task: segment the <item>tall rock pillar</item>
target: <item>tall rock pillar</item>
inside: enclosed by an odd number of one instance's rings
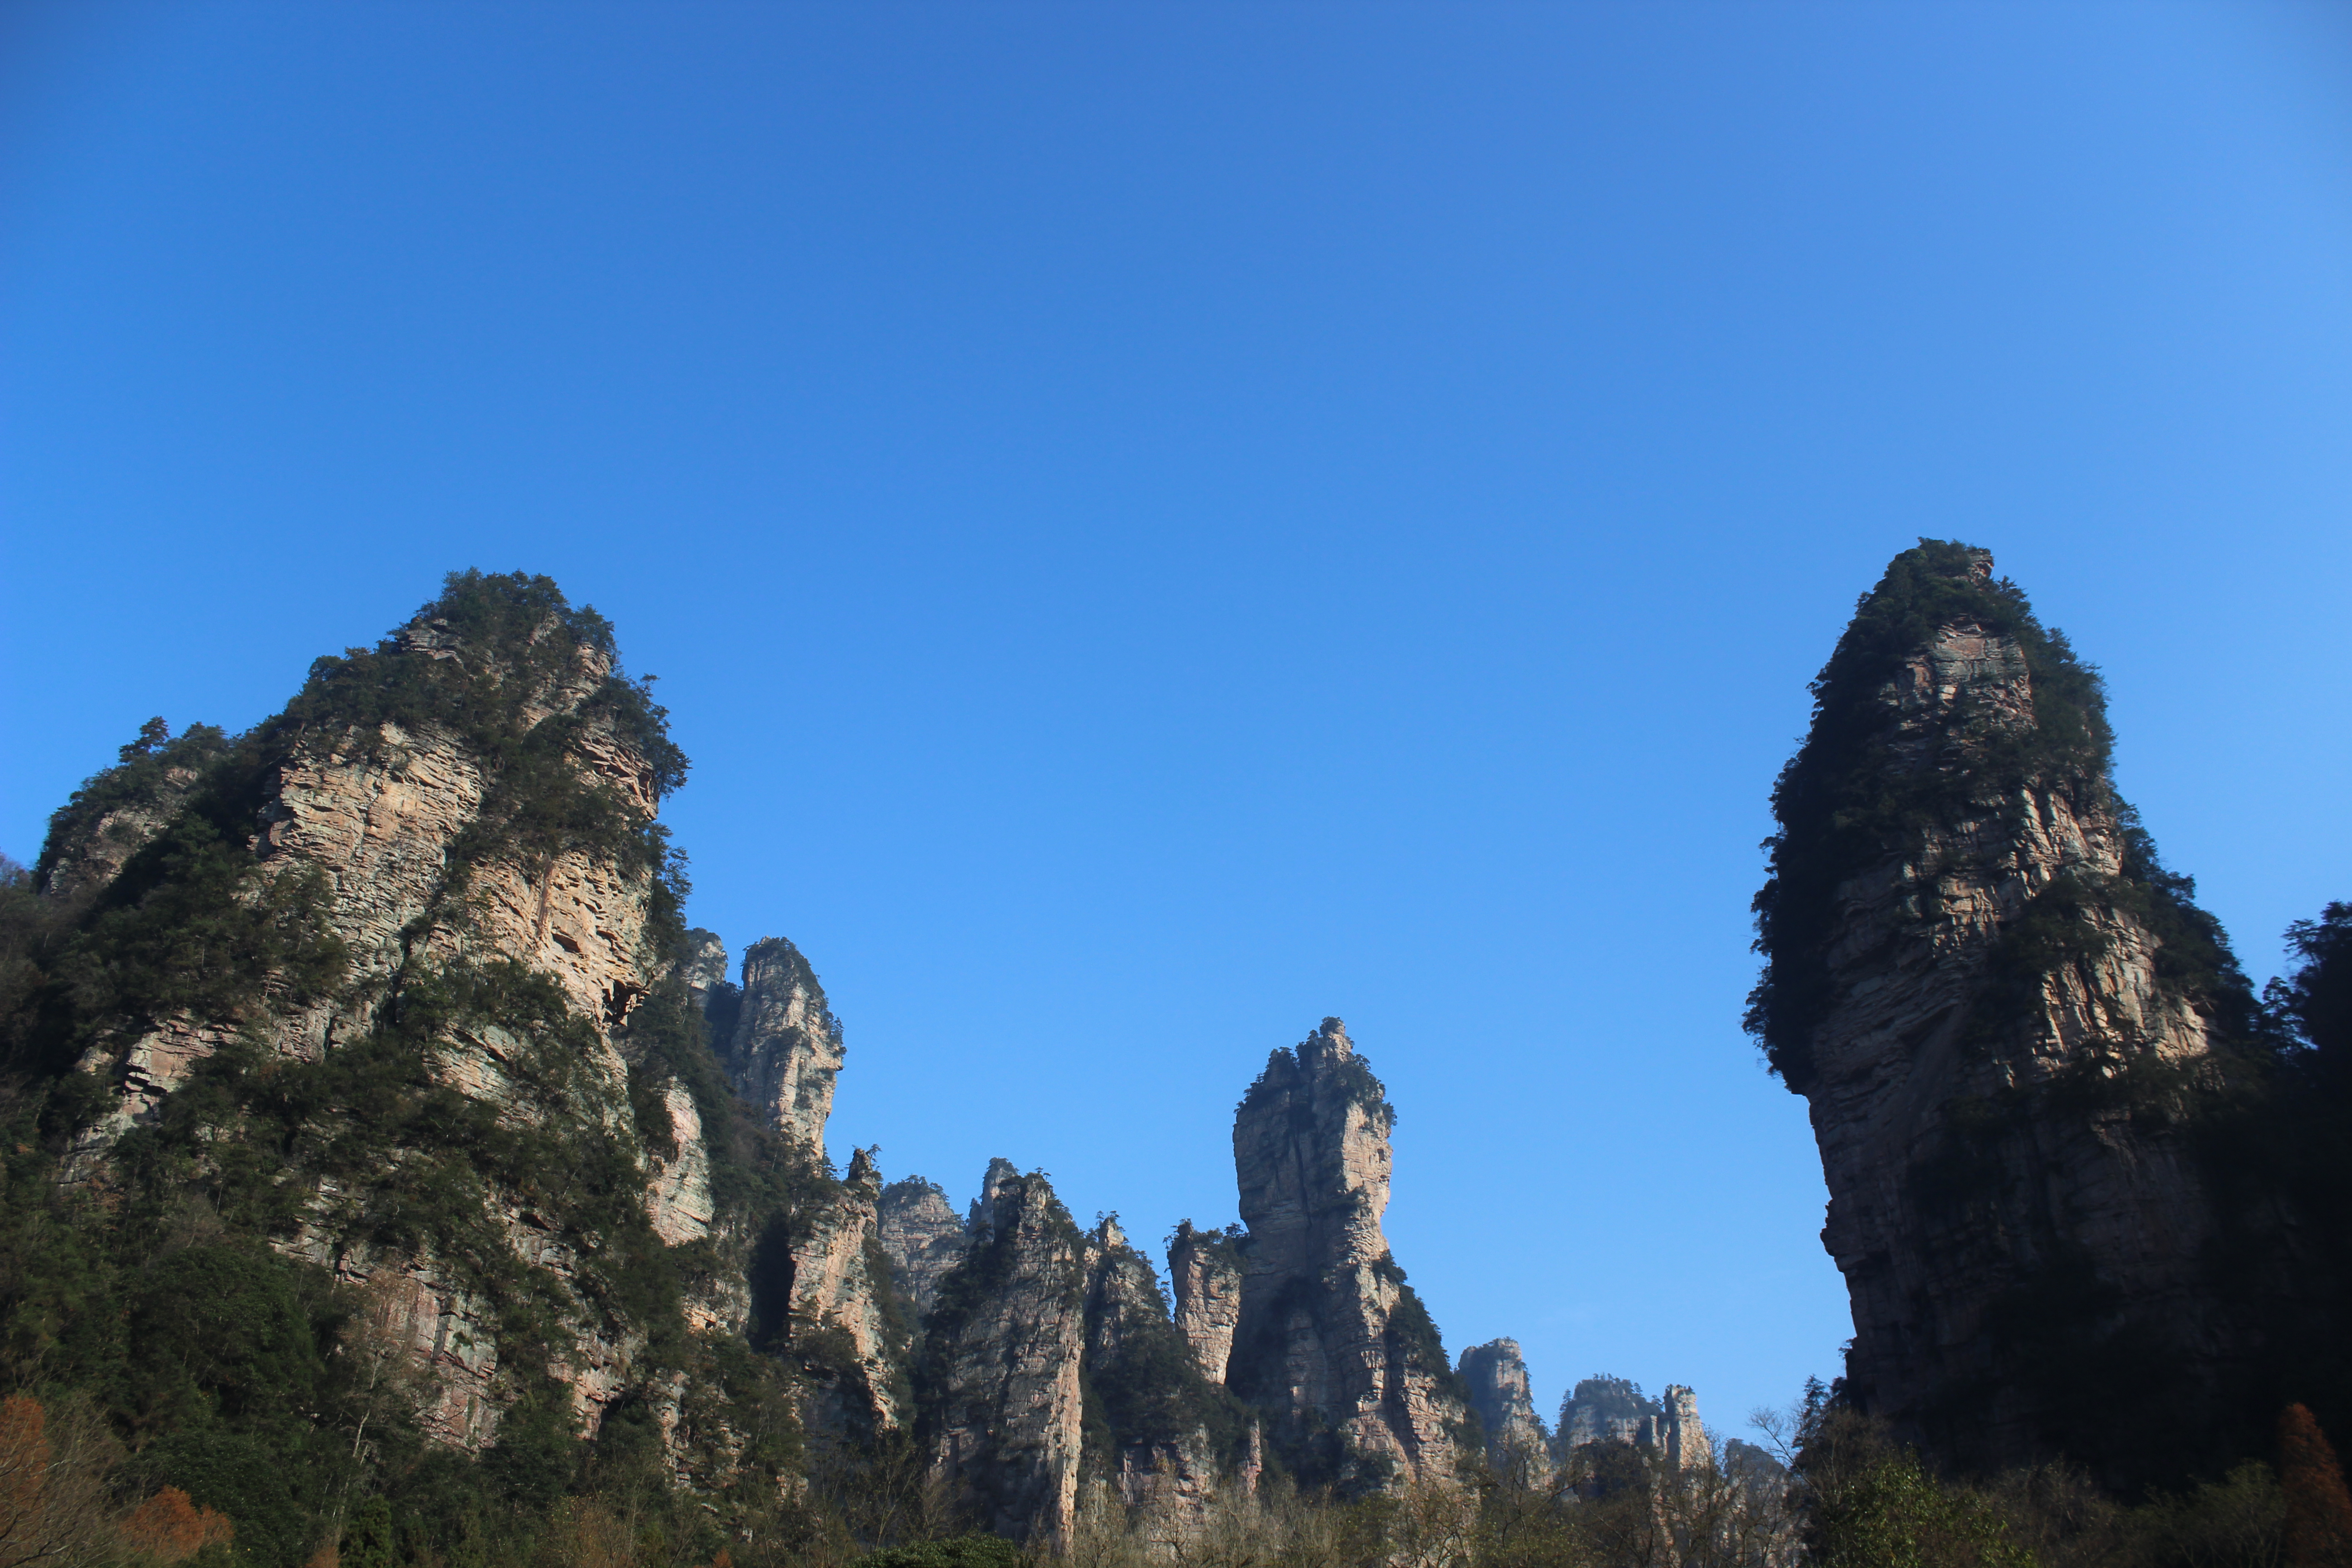
[[[717,1049],[738,1094],[761,1110],[770,1126],[823,1159],[824,1131],[845,1053],[841,1029],[807,961],[790,941],[770,936],[751,944],[743,956],[740,1003],[730,1036]]]
[[[1458,1370],[1484,1430],[1489,1460],[1498,1467],[1528,1462],[1549,1470],[1550,1439],[1533,1406],[1529,1376],[1517,1341],[1505,1337],[1464,1351]]]
[[[1352,1488],[1382,1487],[1401,1475],[1444,1479],[1452,1474],[1469,1412],[1432,1321],[1391,1257],[1381,1223],[1389,1199],[1393,1113],[1381,1085],[1357,1056],[1340,1020],[1329,1017],[1294,1051],[1276,1050],[1238,1109],[1234,1136],[1241,1214],[1249,1232],[1242,1248],[1245,1270],[1227,1383],[1244,1398],[1278,1415],[1270,1437],[1289,1449],[1299,1468]]]
[[[1771,879],[1755,901],[1765,968],[1748,1017],[1777,1073],[1807,1100],[1831,1196],[1823,1240],[1848,1283],[1855,1335],[1846,1373],[1853,1396],[1954,1461],[1975,1468],[2021,1464],[2063,1452],[2121,1481],[2161,1467],[2146,1447],[2198,1423],[2239,1352],[2201,1261],[2217,1226],[2180,1124],[2251,998],[2214,922],[2189,902],[2190,883],[2166,871],[2112,784],[2102,686],[1978,549],[1928,540],[1894,560],[1817,679],[1811,732],[1776,785]]]
[[[940,1280],[917,1372],[919,1440],[960,1505],[988,1529],[1018,1540],[1066,1540],[1074,1521],[1083,1438],[1081,1373],[1087,1280],[1085,1241],[1041,1172],[1020,1175],[1001,1161],[993,1164],[967,1255]]]

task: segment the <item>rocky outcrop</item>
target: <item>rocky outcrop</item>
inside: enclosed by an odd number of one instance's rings
[[[941,1281],[917,1370],[918,1438],[959,1507],[988,1529],[1019,1541],[1065,1541],[1074,1522],[1083,1444],[1081,1371],[1087,1278],[1085,1241],[1042,1173],[1013,1173],[992,1167],[968,1254]]]
[[[1654,1435],[1654,1424],[1661,1411],[1657,1403],[1645,1397],[1637,1384],[1622,1378],[1602,1374],[1580,1380],[1563,1399],[1554,1436],[1557,1457],[1565,1463],[1578,1449],[1594,1443],[1634,1443]]]
[[[1101,1477],[1145,1541],[1166,1543],[1186,1540],[1198,1531],[1218,1488],[1221,1468],[1217,1431],[1238,1433],[1234,1403],[1200,1373],[1171,1318],[1150,1262],[1129,1244],[1115,1217],[1106,1217],[1087,1239],[1083,1376],[1101,1425],[1087,1431],[1087,1472]]]
[[[1433,1323],[1391,1256],[1381,1226],[1389,1197],[1393,1114],[1381,1086],[1358,1057],[1339,1019],[1328,1018],[1294,1051],[1276,1051],[1237,1111],[1234,1136],[1241,1213],[1248,1233],[1242,1247],[1245,1274],[1227,1383],[1240,1395],[1270,1414],[1268,1438],[1295,1457],[1294,1468],[1358,1489],[1385,1486],[1401,1475],[1444,1480],[1453,1476],[1470,1414]]]
[[[278,1190],[299,1199],[301,1219],[274,1243],[363,1291],[424,1379],[420,1420],[427,1436],[470,1448],[488,1440],[514,1386],[492,1295],[520,1270],[542,1282],[554,1333],[516,1373],[545,1371],[572,1388],[582,1431],[593,1432],[628,1383],[647,1331],[602,1308],[601,1253],[628,1219],[549,1200],[536,1171],[501,1168],[466,1139],[525,1137],[565,1157],[628,1168],[642,1148],[616,1034],[667,967],[649,934],[656,863],[641,840],[661,793],[658,719],[639,726],[607,647],[542,582],[471,577],[374,650],[321,661],[292,707],[231,745],[207,741],[201,777],[180,777],[188,739],[124,766],[151,771],[135,823],[113,807],[89,816],[100,850],[63,841],[45,862],[75,878],[112,872],[115,850],[163,831],[220,847],[206,879],[174,882],[171,866],[143,870],[197,930],[242,932],[234,942],[147,990],[176,1005],[140,1005],[135,990],[80,1023],[81,1069],[116,1086],[116,1100],[79,1137],[64,1178],[108,1187],[120,1135],[150,1123],[198,1065],[232,1040],[275,1054],[281,1072],[320,1071],[360,1050],[381,1063],[373,1121],[352,1126],[331,1099],[306,1122],[274,1131],[289,1153]],[[674,1160],[654,1156],[635,1206],[662,1240],[694,1239],[712,1225],[710,1182],[691,1102],[669,1093],[667,1119],[688,1133]],[[434,1086],[455,1094],[464,1127],[399,1122]],[[89,807],[120,797],[120,774],[97,779],[79,800]],[[116,973],[138,973],[142,956],[128,949],[110,959]],[[272,1107],[238,1109],[237,1138]]]
[[[877,1212],[879,1241],[891,1264],[895,1285],[908,1311],[909,1327],[919,1331],[936,1301],[940,1280],[962,1258],[968,1235],[940,1187],[919,1175],[890,1183],[882,1191]]]
[[[1812,732],[1776,789],[1772,879],[1758,899],[1759,945],[1769,961],[1748,1019],[1789,1087],[1806,1097],[1831,1197],[1823,1240],[1848,1282],[1855,1332],[1846,1380],[1853,1399],[1969,1467],[2027,1463],[2063,1450],[2116,1476],[2131,1471],[2133,1435],[2189,1424],[2240,1350],[2200,1262],[2216,1234],[2212,1207],[2176,1121],[2245,990],[2212,922],[2189,903],[2187,880],[2168,875],[2108,781],[2108,737],[2097,680],[1975,549],[1926,541],[1891,564],[1821,675]]]
[[[1457,1370],[1483,1428],[1489,1461],[1500,1468],[1528,1460],[1549,1461],[1550,1438],[1533,1405],[1529,1376],[1517,1341],[1505,1337],[1464,1351]]]
[[[729,986],[730,962],[727,946],[717,933],[700,927],[687,932],[687,949],[677,967],[692,1009],[697,1015],[708,1016],[712,996]]]
[[[181,810],[203,775],[226,751],[226,739],[219,730],[199,723],[173,740],[162,718],[148,721],[138,739],[121,748],[118,763],[87,782],[52,817],[48,836],[34,869],[36,884],[47,898],[66,902],[98,891],[112,882],[134,854],[153,840]]]
[[[1228,1232],[1200,1231],[1188,1219],[1180,1223],[1171,1241],[1169,1258],[1174,1301],[1174,1322],[1202,1376],[1221,1385],[1225,1380],[1240,1314],[1244,1268],[1239,1243],[1242,1234],[1238,1226]]]
[[[692,1095],[674,1079],[663,1088],[663,1105],[672,1134],[666,1152],[649,1152],[646,1210],[655,1233],[667,1246],[680,1246],[709,1236],[716,1213],[710,1182],[711,1167],[700,1117]]]
[[[841,1029],[807,961],[789,941],[770,936],[751,944],[743,956],[740,1006],[729,1038],[716,1047],[738,1094],[761,1110],[771,1127],[823,1158],[824,1131],[845,1054]]]
[[[821,1430],[866,1435],[898,1426],[906,1415],[887,1256],[879,1243],[877,1217],[881,1184],[869,1149],[856,1151],[840,1183],[811,1182],[792,1226],[789,1338],[816,1385],[809,1424]]]
[[[1678,1470],[1700,1467],[1711,1458],[1707,1436],[1698,1413],[1695,1392],[1686,1385],[1669,1384],[1663,1393],[1660,1412],[1651,1419],[1646,1440],[1663,1455],[1668,1464]]]

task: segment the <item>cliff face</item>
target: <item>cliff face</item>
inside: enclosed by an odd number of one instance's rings
[[[1686,1469],[1698,1466],[1709,1457],[1706,1433],[1698,1413],[1695,1392],[1686,1385],[1668,1385],[1663,1394],[1661,1411],[1654,1423],[1652,1443],[1674,1468]]]
[[[900,1426],[907,1415],[902,1324],[896,1305],[888,1258],[880,1243],[877,1214],[882,1185],[869,1150],[858,1150],[839,1184],[812,1182],[792,1218],[788,1344],[796,1350],[814,1385],[809,1419],[818,1429],[866,1436]]]
[[[1181,1222],[1171,1238],[1169,1258],[1174,1300],[1173,1321],[1201,1373],[1212,1383],[1224,1384],[1239,1319],[1244,1270],[1237,1235],[1196,1230],[1189,1219]]]
[[[345,1500],[471,1454],[489,1507],[553,1508],[558,1491],[666,1478],[743,1530],[832,1460],[908,1426],[936,1482],[989,1527],[1023,1538],[1066,1540],[1080,1487],[1096,1485],[1169,1551],[1192,1537],[1220,1488],[1252,1489],[1271,1446],[1305,1482],[1365,1489],[1451,1471],[1470,1413],[1430,1322],[1383,1239],[1391,1113],[1336,1019],[1270,1065],[1238,1113],[1234,1144],[1245,1231],[1179,1228],[1170,1253],[1175,1306],[1113,1220],[1082,1237],[1044,1177],[993,1161],[966,1223],[919,1177],[885,1187],[866,1149],[836,1177],[824,1147],[843,1038],[814,970],[790,942],[754,942],[731,983],[727,944],[679,918],[683,885],[655,811],[686,770],[645,684],[619,679],[609,627],[541,579],[468,575],[376,647],[322,660],[285,712],[236,739],[199,727],[173,741],[158,721],[58,815],[36,879],[1,877],[0,1049],[37,1095],[16,1101],[0,1239],[0,1304],[27,1324],[170,1321],[141,1290],[318,1350],[316,1376],[257,1416],[222,1415],[263,1491],[234,1500],[242,1542],[289,1476],[306,1523],[268,1560],[299,1563],[346,1517]],[[146,1329],[127,1336],[41,1334],[0,1345],[0,1372],[92,1389],[148,1390]],[[145,1403],[109,1416],[142,1435],[142,1477],[212,1486],[209,1450]],[[170,1353],[179,1409],[229,1412],[248,1392],[201,1383],[250,1351]],[[68,1234],[87,1254],[27,1247]]]
[[[1534,1408],[1528,1374],[1517,1341],[1505,1337],[1463,1352],[1458,1371],[1484,1431],[1489,1460],[1498,1467],[1527,1460],[1548,1461],[1551,1441]]]
[[[754,943],[744,954],[739,1007],[730,1037],[715,1045],[739,1095],[762,1110],[772,1128],[824,1157],[824,1132],[845,1054],[841,1030],[806,960],[789,941],[770,937]]]
[[[1332,1017],[1293,1051],[1276,1051],[1237,1111],[1234,1136],[1241,1214],[1249,1232],[1243,1247],[1245,1276],[1226,1381],[1235,1393],[1275,1416],[1268,1435],[1308,1473],[1328,1472],[1349,1487],[1381,1487],[1398,1475],[1450,1478],[1470,1413],[1433,1327],[1391,1255],[1380,1224],[1390,1196],[1391,1111],[1381,1086],[1357,1057],[1340,1021]]]
[[[1601,1375],[1580,1380],[1563,1399],[1554,1436],[1557,1457],[1564,1463],[1580,1448],[1593,1443],[1634,1443],[1653,1434],[1660,1408],[1657,1403],[1643,1396],[1638,1385],[1622,1378]]]
[[[967,1231],[939,1185],[917,1176],[891,1183],[882,1192],[878,1211],[879,1240],[892,1266],[895,1286],[907,1307],[910,1327],[918,1331],[936,1302],[940,1279],[961,1259],[967,1242]]]
[[[76,941],[88,960],[124,978],[110,993],[82,990],[47,1037],[102,1094],[89,1108],[64,1173],[123,1201],[163,1180],[173,1149],[189,1150],[189,1179],[226,1213],[274,1210],[273,1243],[367,1293],[429,1387],[419,1418],[427,1436],[467,1447],[488,1440],[506,1403],[541,1371],[566,1387],[580,1429],[592,1432],[633,1378],[648,1326],[613,1308],[615,1255],[709,1226],[708,1172],[687,1149],[648,1184],[635,1173],[587,1205],[551,1201],[541,1184],[549,1163],[588,1159],[643,1171],[621,1026],[669,967],[653,924],[662,894],[653,811],[683,768],[640,690],[614,679],[611,648],[544,584],[471,577],[374,651],[322,662],[295,705],[236,744],[212,744],[202,773],[167,765],[142,807],[100,814],[89,844],[54,846],[57,878],[108,876]],[[533,1289],[556,1305],[546,1334],[525,1343],[500,1328],[501,1304]],[[278,1152],[258,1171],[215,1152],[257,1142]],[[128,1165],[114,1152],[134,1127],[152,1134]],[[147,964],[158,936],[182,944],[169,963]]]
[[[999,1160],[976,1210],[971,1248],[941,1281],[917,1367],[918,1438],[957,1501],[986,1528],[1018,1540],[1064,1540],[1074,1522],[1083,1443],[1081,1368],[1087,1283],[1084,1239],[1042,1173],[1019,1174]]]
[[[2024,1464],[2061,1450],[2119,1474],[2133,1470],[2131,1429],[2170,1428],[2200,1406],[2240,1352],[2199,1260],[2216,1233],[2212,1206],[2179,1123],[2229,1024],[2252,1005],[2216,927],[2189,902],[2187,879],[2167,875],[2108,781],[2108,738],[2097,679],[2039,622],[1980,550],[1925,542],[1893,563],[1818,680],[1813,731],[1777,787],[1772,880],[1758,899],[1759,946],[1769,961],[1748,1020],[1790,1087],[1807,1099],[1832,1198],[1822,1240],[1848,1280],[1855,1332],[1847,1379],[1856,1399],[1970,1465]]]

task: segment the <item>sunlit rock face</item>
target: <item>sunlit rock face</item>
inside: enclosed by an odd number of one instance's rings
[[[1526,1459],[1549,1464],[1550,1439],[1533,1405],[1529,1376],[1517,1341],[1505,1337],[1463,1351],[1458,1371],[1485,1434],[1490,1461],[1499,1468]]]
[[[1444,1479],[1453,1474],[1469,1415],[1433,1326],[1390,1253],[1381,1223],[1389,1199],[1393,1116],[1382,1088],[1355,1052],[1341,1021],[1330,1017],[1294,1050],[1275,1052],[1237,1112],[1234,1136],[1241,1214],[1246,1227],[1242,1299],[1227,1373],[1228,1386],[1275,1418],[1269,1436],[1350,1488],[1379,1488],[1403,1475]]]
[[[940,1280],[915,1378],[921,1415],[917,1433],[933,1468],[961,1508],[986,1528],[1020,1541],[1066,1541],[1075,1520],[1084,1436],[1081,1378],[1087,1278],[1085,1240],[1042,1173],[1020,1174],[999,1160],[975,1207],[970,1250]]]
[[[714,1044],[739,1094],[761,1110],[771,1127],[823,1157],[824,1131],[845,1056],[842,1031],[807,961],[788,940],[770,936],[752,944],[743,956],[740,1005],[729,1038]]]
[[[2128,1468],[2129,1430],[2224,1382],[2244,1348],[2224,1319],[2204,1262],[2216,1223],[2180,1122],[2181,1090],[2207,1075],[2236,969],[2196,955],[2218,940],[2178,879],[2167,879],[2108,781],[2104,710],[2095,684],[2040,627],[1984,552],[1927,542],[1892,565],[1821,679],[1814,731],[1775,795],[1783,827],[1759,910],[1769,964],[1752,1019],[1783,1076],[1808,1101],[1831,1197],[1822,1240],[1848,1281],[1855,1335],[1846,1373],[1857,1399],[1965,1464],[2027,1463],[2060,1452]],[[2153,1401],[2131,1418],[2135,1386]]]
[[[106,1187],[121,1134],[159,1118],[165,1102],[205,1060],[232,1045],[307,1066],[372,1039],[397,998],[434,996],[446,1021],[417,1051],[414,1072],[520,1131],[637,1149],[626,1063],[616,1041],[633,1008],[668,969],[648,934],[655,876],[645,861],[599,839],[539,841],[512,825],[519,755],[540,755],[540,788],[601,801],[615,821],[649,822],[658,803],[654,770],[635,738],[599,704],[614,666],[605,652],[572,640],[552,611],[525,636],[470,637],[428,610],[372,655],[385,680],[425,686],[442,674],[494,696],[498,721],[471,730],[425,718],[371,718],[327,687],[290,717],[209,752],[203,781],[170,767],[140,811],[100,820],[93,845],[68,848],[58,863],[79,894],[98,892],[180,814],[203,809],[209,830],[251,858],[237,901],[301,932],[303,951],[335,955],[331,981],[272,973],[251,999],[222,1012],[188,1008],[97,1030],[79,1066],[118,1089],[119,1100],[79,1140],[67,1178]],[[421,1424],[427,1437],[470,1448],[490,1440],[511,1386],[501,1379],[507,1351],[478,1278],[425,1241],[393,1244],[366,1224],[367,1184],[448,1152],[415,1141],[386,1151],[379,1170],[309,1174],[298,1160],[284,1179],[303,1195],[300,1220],[273,1243],[330,1269],[370,1303],[369,1331],[412,1360],[423,1384]],[[642,1332],[594,1309],[590,1244],[562,1205],[490,1180],[470,1215],[509,1257],[576,1306],[551,1345],[546,1369],[571,1390],[582,1431],[593,1432],[630,1382]],[[691,1107],[668,1097],[685,1138],[638,1199],[657,1234],[687,1239],[708,1232],[712,1205]],[[553,987],[495,1017],[479,999],[485,976],[520,975]],[[319,1128],[299,1130],[298,1153],[334,1134],[332,1106]]]
[[[1187,1220],[1181,1223],[1171,1239],[1169,1257],[1174,1321],[1202,1374],[1213,1383],[1224,1383],[1240,1314],[1244,1268],[1236,1235],[1199,1231]]]
[[[916,1175],[888,1184],[882,1191],[878,1207],[878,1236],[892,1266],[896,1286],[908,1309],[910,1328],[919,1333],[937,1298],[940,1282],[962,1257],[968,1238],[966,1227],[937,1184]]]

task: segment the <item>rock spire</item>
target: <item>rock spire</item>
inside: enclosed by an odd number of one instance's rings
[[[739,1008],[728,1038],[713,1043],[739,1095],[761,1109],[770,1127],[824,1158],[824,1132],[845,1054],[841,1028],[808,962],[789,940],[765,936],[744,952]]]
[[[1548,1462],[1551,1440],[1534,1407],[1528,1373],[1517,1341],[1504,1337],[1462,1352],[1458,1371],[1484,1431],[1489,1460],[1498,1468],[1528,1461]]]
[[[1964,1465],[1991,1468],[2069,1453],[2115,1477],[2133,1473],[2135,1439],[2192,1420],[2238,1351],[2200,1262],[2216,1232],[2212,1206],[2179,1127],[2180,1108],[2252,1002],[2213,922],[2189,902],[2189,883],[2167,872],[2109,780],[2109,738],[2098,679],[1975,548],[1927,540],[1892,562],[1821,674],[1811,733],[1776,786],[1772,876],[1755,904],[1766,968],[1748,1016],[1777,1072],[1808,1101],[1831,1197],[1823,1240],[1849,1284],[1855,1335],[1846,1371],[1852,1396]]]
[[[983,1214],[975,1214],[971,1250],[940,1281],[918,1368],[919,1439],[959,1506],[988,1529],[1016,1540],[1066,1541],[1074,1521],[1083,1441],[1081,1373],[1087,1289],[1087,1243],[1042,1173],[1020,1174],[1000,1160],[991,1170]]]
[[[1321,1468],[1352,1488],[1386,1485],[1395,1476],[1451,1477],[1470,1412],[1433,1324],[1391,1255],[1381,1224],[1389,1199],[1393,1113],[1381,1085],[1357,1055],[1340,1019],[1328,1018],[1294,1050],[1276,1050],[1237,1110],[1234,1137],[1241,1214],[1248,1233],[1241,1250],[1245,1272],[1226,1382],[1239,1395],[1273,1415],[1268,1437],[1288,1446],[1310,1474]]]

